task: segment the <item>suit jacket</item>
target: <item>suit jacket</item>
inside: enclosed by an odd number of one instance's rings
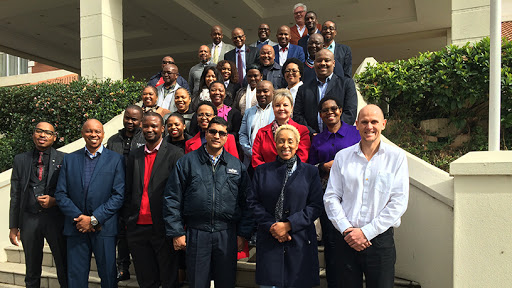
[[[245,48],[246,48],[245,60],[246,62],[245,64],[247,68],[250,64],[257,63],[258,63],[258,49],[253,47],[251,47],[246,44]],[[223,58],[226,60],[233,61],[236,65],[236,59],[237,57],[236,52],[236,48],[234,48],[226,53]],[[239,83],[241,83],[243,79],[239,79]],[[236,73],[236,71],[235,71],[231,73]]]
[[[156,156],[152,169],[148,187],[148,195],[150,206],[152,222],[158,228],[153,231],[159,231],[164,237],[165,229],[162,213],[163,193],[168,177],[174,168],[177,161],[184,154],[181,149],[171,144],[164,139]],[[136,226],[139,214],[143,191],[145,174],[145,156],[144,147],[139,147],[131,152],[127,159],[126,168],[126,185],[125,198],[123,208],[123,216],[126,222],[128,232]]]
[[[64,235],[69,236],[77,236],[82,234],[77,230],[73,219],[89,211],[88,215],[94,215],[101,226],[101,230],[94,232],[99,236],[116,236],[118,231],[118,210],[122,207],[123,203],[125,186],[125,173],[123,156],[111,150],[104,149],[97,162],[91,177],[88,191],[84,191],[83,186],[83,173],[85,157],[84,147],[70,154],[67,154],[64,158],[57,185],[55,196],[58,205],[65,216],[64,229]]]
[[[348,46],[343,44],[335,43],[335,62],[334,73],[341,77],[345,77],[352,78],[352,59],[351,48]]]
[[[193,138],[185,142],[185,154],[198,149],[202,146],[202,144],[200,136],[200,132],[198,132]],[[233,134],[228,134],[228,137],[226,142],[224,146],[224,149],[229,153],[237,158],[239,158],[239,154],[238,154],[236,142]]]
[[[29,150],[31,151],[16,155],[14,159],[11,177],[10,203],[9,220],[9,228],[22,228],[23,224],[23,216],[25,209],[27,193],[33,193],[28,188],[33,167],[32,156],[35,150]],[[54,197],[58,178],[62,161],[64,157],[64,153],[56,150],[51,146],[50,149],[47,180],[45,190],[45,194]],[[48,209],[55,210],[60,216],[61,213],[57,206]]]
[[[301,47],[296,45],[290,44],[289,47],[287,58],[288,59],[292,58],[296,58],[302,62],[305,62],[305,55],[302,48]],[[275,62],[280,64],[279,49],[281,49],[280,45],[276,45],[272,47],[274,47],[275,57]]]
[[[261,164],[273,162],[276,160],[277,154],[276,145],[271,127],[272,123],[258,130],[252,148],[252,166],[255,168]],[[301,160],[303,162],[307,163],[309,151],[311,144],[308,128],[299,124],[290,119],[288,124],[294,126],[300,132],[300,140],[298,149],[296,154]]]
[[[258,49],[259,51],[261,48],[261,46],[266,45],[266,44],[260,45],[260,46],[259,48],[258,45],[258,41],[260,40],[257,40],[257,41],[249,45],[249,47],[254,47]],[[267,44],[269,44],[267,45],[273,46],[279,44],[269,39],[268,40]]]
[[[316,133],[320,132],[318,125],[318,104],[320,100],[318,93],[318,87],[316,77],[300,87],[297,93],[293,113],[293,119],[297,122],[308,127],[311,133]],[[358,102],[357,98],[357,94],[354,82],[351,78],[341,78],[333,73],[330,81],[328,82],[324,97],[332,96],[340,99],[343,104],[341,118],[346,124],[353,125],[355,121],[357,113],[357,106]]]
[[[298,45],[298,42],[301,37],[299,33],[296,25],[292,25],[294,26],[290,26],[291,34],[290,44]],[[321,24],[317,24],[317,29],[321,31],[322,29],[322,28]],[[308,32],[307,28],[305,28],[305,33],[307,33],[302,35],[305,36]]]
[[[218,61],[225,60],[229,60],[225,58],[225,54],[229,51],[235,48],[233,45],[222,42],[222,48],[219,54],[219,56]],[[210,48],[211,54],[212,55],[211,62],[216,64],[213,60],[214,51],[213,50],[213,43],[212,43],[207,46]]]
[[[311,287],[320,285],[318,271],[319,267],[316,234],[314,222],[323,210],[322,195],[322,188],[318,170],[315,166],[304,163],[299,159],[295,170],[286,183],[284,190],[283,218],[291,224],[292,230],[288,232],[293,240],[280,243],[269,232],[271,225],[276,222],[275,213],[275,207],[282,189],[283,181],[287,170],[285,165],[276,161],[264,164],[256,168],[253,179],[253,189],[249,190],[247,201],[257,226],[256,271],[256,283],[260,285],[276,285],[280,287]]]

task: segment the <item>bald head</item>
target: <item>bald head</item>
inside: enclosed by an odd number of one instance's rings
[[[318,33],[313,33],[315,34],[310,35],[309,40],[308,38],[307,48],[309,56],[313,61],[315,58],[315,54],[319,51],[323,49],[324,43],[324,39],[322,35]]]
[[[242,48],[245,43],[246,39],[245,33],[244,32],[242,28],[236,27],[232,32],[232,39],[234,46],[236,46],[238,48]]]
[[[377,105],[369,104],[362,108],[359,112],[356,123],[356,127],[359,131],[361,138],[361,147],[364,153],[364,148],[376,148],[380,141],[381,132],[385,129],[386,123],[387,122],[384,118],[384,115],[382,111]]]
[[[285,25],[284,25],[280,27],[279,28],[276,35],[278,42],[279,46],[284,47],[286,47],[290,41],[291,37],[291,31],[289,27]]]
[[[86,147],[89,151],[89,152],[94,154],[97,150],[98,151],[102,143],[104,137],[104,133],[103,126],[101,122],[95,119],[88,119],[83,125],[81,133],[86,143]]]
[[[198,57],[201,63],[206,63],[210,60],[211,56],[210,50],[208,46],[204,45],[201,45],[198,51]]]
[[[266,67],[274,64],[275,54],[274,50],[272,46],[267,44],[268,45],[263,45],[260,49],[259,58],[260,64]]]
[[[258,104],[261,108],[265,108],[268,104],[272,102],[274,93],[274,89],[273,85],[270,81],[266,80],[262,80],[264,81],[259,82],[256,87],[256,96],[258,103]]]
[[[218,25],[216,25],[212,27],[210,35],[214,44],[217,45],[222,41],[223,37],[223,33],[222,28]]]
[[[335,64],[334,55],[330,50],[326,49],[322,49],[315,54],[314,67],[317,77],[320,81],[324,82],[326,78],[330,76],[333,73]]]

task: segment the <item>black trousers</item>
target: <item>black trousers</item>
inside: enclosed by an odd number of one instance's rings
[[[339,232],[336,238],[337,244],[336,251],[337,259],[338,283],[339,287],[348,288],[363,288],[363,272],[365,276],[367,288],[393,288],[394,282],[394,267],[396,260],[396,253],[393,235],[393,228],[389,228],[388,230],[371,240],[372,245],[364,250],[359,252],[351,248],[345,241]]]
[[[213,280],[216,288],[228,288],[235,287],[236,280],[237,256],[237,237],[235,228],[214,232],[203,231],[189,228],[187,231],[186,244],[187,242],[186,253],[186,262],[190,288],[205,288],[210,287],[210,281]]]
[[[125,272],[129,271],[129,267],[131,263],[130,258],[130,253],[127,240],[126,237],[126,228],[124,224],[124,222],[120,221],[119,231],[117,237],[117,266],[119,271]]]
[[[326,277],[328,288],[333,288],[338,287],[337,283],[336,262],[336,234],[341,234],[334,226],[328,218],[324,209],[320,217],[320,222],[322,230],[322,240],[324,247],[324,256],[326,273]]]
[[[26,270],[26,275],[25,279],[26,287],[40,287],[40,280],[42,267],[44,239],[46,238],[53,255],[57,271],[58,280],[61,287],[68,287],[67,276],[66,245],[66,241],[62,233],[63,229],[63,217],[59,217],[56,213],[48,212],[42,212],[35,214],[26,212],[23,216],[23,225],[20,232],[20,236],[23,246],[25,256]]]
[[[178,278],[179,257],[177,251],[175,251],[172,244],[165,236],[155,225],[136,225],[135,228],[129,228],[127,232],[127,238],[128,244],[133,260],[136,275],[138,283],[141,288],[163,287],[164,288],[179,287]]]

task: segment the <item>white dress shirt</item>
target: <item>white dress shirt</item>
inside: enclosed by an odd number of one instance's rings
[[[255,115],[251,124],[251,132],[250,145],[252,146],[255,138],[259,129],[266,126],[271,123],[274,119],[274,113],[271,101],[264,109],[262,108],[258,105],[256,105],[256,111]]]
[[[177,107],[175,105],[174,100],[174,96],[177,89],[181,87],[178,83],[176,83],[174,89],[170,90],[166,90],[163,84],[157,87],[158,96],[157,105],[165,109],[169,109],[171,113],[177,111]]]
[[[282,48],[284,47],[278,46],[279,52],[279,63],[281,67],[282,67],[285,62],[286,62],[288,53],[289,51],[290,44],[288,42],[288,45],[284,48],[286,48],[285,51],[282,51]]]
[[[328,217],[337,229],[342,232],[351,227],[360,228],[369,241],[392,227],[398,227],[401,223],[400,219],[407,209],[409,193],[409,180],[407,160],[404,151],[381,141],[379,149],[373,157],[368,161],[360,148],[360,143],[339,151],[336,155],[331,170],[327,187],[323,198],[326,212]]]
[[[299,81],[296,85],[291,88],[287,88],[290,92],[292,96],[293,100],[293,103],[295,103],[296,95],[299,88],[299,87],[303,85],[303,82],[301,81]]]

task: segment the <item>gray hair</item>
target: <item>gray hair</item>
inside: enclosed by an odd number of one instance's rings
[[[299,7],[303,7],[306,12],[307,10],[307,6],[305,4],[301,3],[298,3],[294,5],[292,12]]]

